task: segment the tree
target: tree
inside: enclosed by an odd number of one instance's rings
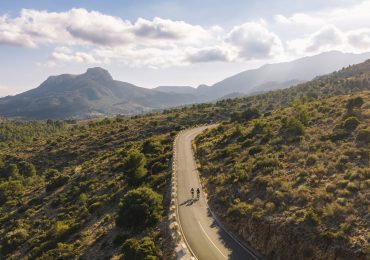
[[[128,180],[131,184],[135,185],[139,183],[147,174],[147,170],[145,167],[146,163],[146,159],[144,155],[138,151],[135,150],[130,153],[126,158],[124,163],[124,167],[127,173]]]
[[[150,237],[143,237],[145,238],[139,240],[134,238],[126,240],[124,244],[123,245],[122,250],[124,254],[123,259],[126,260],[132,259],[141,260],[151,260],[158,259],[160,255],[159,256],[160,251],[159,250],[155,245],[153,241]]]
[[[140,229],[152,226],[156,224],[161,218],[163,211],[162,200],[162,196],[151,189],[146,187],[141,187],[136,189],[132,190],[125,194],[120,203],[120,208],[118,217],[116,221],[118,225],[124,227],[129,228]]]

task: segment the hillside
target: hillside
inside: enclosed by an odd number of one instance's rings
[[[176,106],[184,104],[194,103],[196,99],[192,95],[175,93],[167,93],[138,87],[131,84],[114,80],[106,70],[99,68],[90,68],[86,73],[79,75],[69,75],[51,76],[37,88],[31,90],[15,96],[11,96],[0,99],[0,116],[15,117],[19,117],[29,119],[55,119],[78,118],[85,118],[96,116],[122,114],[128,115],[141,113],[150,111],[154,109],[161,109],[172,106]]]
[[[0,259],[47,259],[64,258],[99,259],[112,257],[130,259],[134,256],[172,259],[173,245],[169,238],[165,221],[169,205],[169,192],[172,143],[177,131],[200,124],[220,122],[221,126],[212,132],[206,133],[197,140],[201,169],[209,194],[221,194],[216,198],[225,199],[220,207],[220,201],[210,197],[212,207],[231,228],[241,227],[253,212],[253,222],[261,228],[269,218],[279,224],[292,218],[292,233],[278,231],[281,234],[295,234],[295,230],[302,228],[315,238],[323,230],[328,246],[339,245],[344,251],[367,250],[368,214],[368,170],[369,166],[367,130],[369,123],[369,97],[370,61],[369,61],[291,88],[243,98],[224,100],[209,104],[201,104],[128,118],[120,116],[102,119],[35,122],[0,120]],[[254,241],[247,241],[276,259],[285,253],[277,250],[273,256],[265,245],[273,245],[287,241],[299,248],[299,239],[280,237],[270,243],[258,243],[267,233],[252,230]],[[357,99],[351,102],[351,111],[347,111],[346,105],[349,98],[361,97],[364,102],[359,108]],[[290,137],[290,124],[298,138],[280,138],[283,134]],[[331,222],[338,214],[330,215],[332,203],[333,212],[340,212],[339,222]],[[223,186],[211,187],[214,181],[223,181]],[[317,207],[328,208],[329,215],[325,215]],[[279,193],[271,195],[268,184]],[[344,216],[350,225],[342,225]],[[285,121],[284,117],[300,119]],[[303,121],[304,134],[299,130]],[[313,155],[307,163],[309,151]],[[343,234],[351,241],[342,240]],[[313,250],[301,251],[309,254]],[[257,166],[256,157],[261,162]],[[324,200],[325,204],[315,204]],[[212,169],[211,175],[206,169]]]
[[[368,91],[359,92],[354,95],[337,96],[317,101],[298,100],[285,107],[262,114],[255,108],[246,109],[244,113],[210,131],[203,134],[196,139],[196,150],[202,179],[209,195],[211,207],[225,224],[247,243],[264,254],[270,259],[368,259],[370,252],[370,207],[370,89],[368,84]],[[338,73],[343,76],[348,73]]]

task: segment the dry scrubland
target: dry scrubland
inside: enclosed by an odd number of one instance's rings
[[[369,255],[369,119],[370,61],[369,61],[288,89],[275,91],[255,96],[198,105],[130,118],[120,117],[82,121],[24,122],[17,120],[0,119],[0,259],[54,259],[93,258],[154,259],[171,256],[173,252],[165,223],[168,207],[172,143],[175,135],[181,129],[205,123],[220,122],[220,127],[199,137],[197,142],[201,171],[208,190],[217,195],[210,197],[211,205],[227,224],[258,249],[275,258],[284,258],[288,252],[299,252],[298,257],[327,258]]]
[[[200,162],[202,176],[210,196],[211,204],[227,225],[253,246],[272,258],[281,257],[316,258],[365,258],[370,256],[370,178],[369,155],[370,133],[370,92],[362,92],[352,96],[339,96],[319,101],[305,102],[293,102],[289,107],[261,115],[254,109],[249,110],[252,119],[222,124],[215,129],[203,134],[196,139],[197,149],[197,156]]]

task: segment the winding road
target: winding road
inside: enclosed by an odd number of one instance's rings
[[[195,200],[191,198],[190,189],[193,188],[201,187],[198,171],[197,171],[192,149],[192,140],[209,126],[203,126],[183,131],[177,138],[177,143],[176,148],[175,159],[177,174],[177,185],[178,217],[179,223],[188,246],[194,257],[199,260],[238,259],[244,260],[255,259],[259,259],[256,255],[244,247],[235,240],[217,224],[217,223],[208,207],[207,202],[202,191],[199,200]]]

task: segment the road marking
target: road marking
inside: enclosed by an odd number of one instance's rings
[[[203,227],[200,222],[199,220],[198,223],[201,228],[203,232],[209,240],[213,245],[225,259],[228,259],[221,251],[213,242],[206,232],[205,231]]]

